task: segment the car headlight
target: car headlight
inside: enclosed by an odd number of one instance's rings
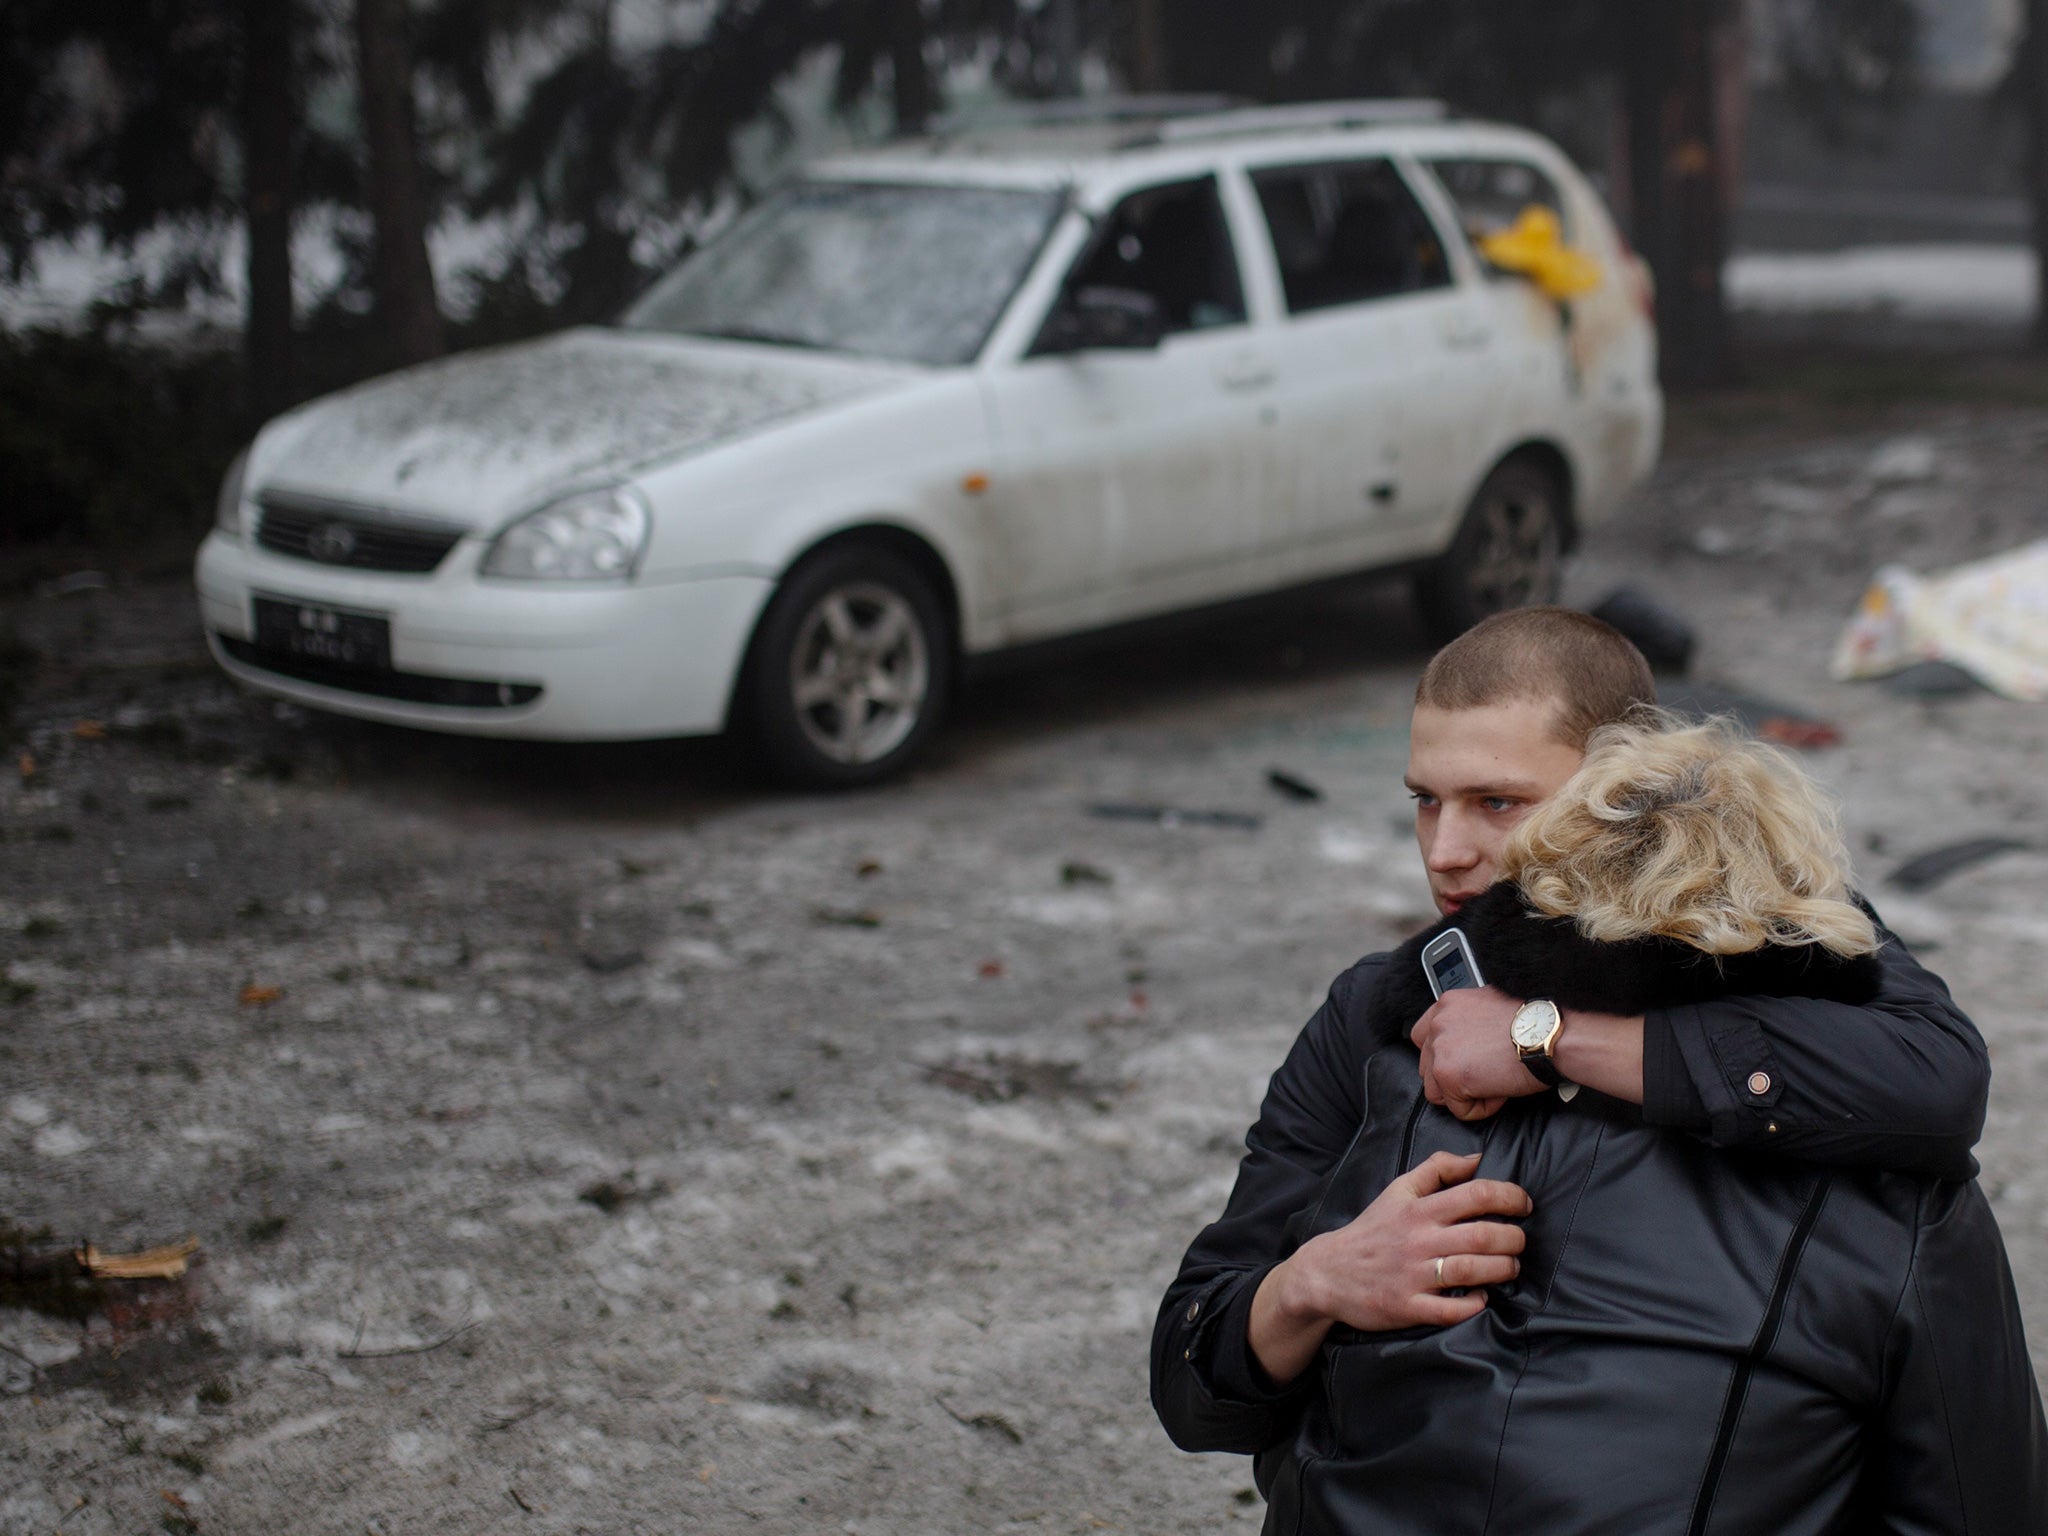
[[[217,498],[215,525],[223,533],[238,539],[243,536],[246,524],[243,506],[249,451],[246,447],[233,460],[225,473]]]
[[[648,541],[653,519],[643,498],[628,487],[614,487],[572,495],[519,519],[496,538],[480,567],[484,575],[522,579],[617,580],[631,578]]]

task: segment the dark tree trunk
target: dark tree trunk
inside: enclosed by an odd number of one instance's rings
[[[294,11],[284,0],[242,0],[243,55],[240,88],[240,128],[244,152],[247,304],[244,335],[246,404],[252,416],[264,420],[292,403],[293,301],[290,240],[294,197],[293,178],[297,117],[292,63]]]
[[[922,134],[937,108],[935,87],[925,53],[927,30],[921,0],[888,0],[888,44],[892,66],[895,131],[905,135]]]
[[[1081,89],[1079,0],[1047,0],[1051,50],[1053,57],[1053,92],[1061,97],[1079,96]]]
[[[1721,274],[1727,251],[1728,179],[1722,165],[1723,144],[1719,120],[1722,0],[1619,0],[1616,15],[1622,29],[1630,224],[1637,249],[1650,264],[1657,282],[1657,314],[1663,373],[1667,382],[1680,386],[1705,386],[1728,382],[1736,369]]]
[[[2048,352],[2048,0],[2026,0],[2026,27],[2018,63],[2021,89],[2019,93],[2026,117],[2027,175],[2032,221],[2032,240],[2037,259],[2036,304],[2029,345],[2037,352]]]
[[[1163,48],[1162,17],[1163,0],[1133,0],[1132,25],[1132,86],[1140,93],[1161,92],[1167,87]]]
[[[426,225],[416,148],[412,67],[405,0],[356,0],[359,91],[368,164],[368,202],[375,230],[373,281],[377,309],[389,353],[400,364],[439,356],[446,349],[426,242]]]

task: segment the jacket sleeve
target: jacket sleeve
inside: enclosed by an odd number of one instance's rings
[[[2048,1531],[2048,1431],[2007,1259],[1992,1212],[1976,1183],[1929,1184],[1922,1196],[1920,1230],[1887,1345],[1885,1395],[1867,1447],[1864,1501],[1870,1532],[1894,1536],[2044,1536]]]
[[[1254,1453],[1286,1434],[1300,1411],[1309,1379],[1287,1390],[1273,1387],[1249,1349],[1248,1328],[1252,1298],[1268,1272],[1287,1255],[1287,1220],[1311,1201],[1318,1186],[1341,1159],[1362,1125],[1366,1000],[1384,957],[1372,957],[1340,976],[1271,1081],[1223,1216],[1196,1237],[1162,1303],[1151,1344],[1152,1403],[1171,1439],[1184,1450]]]
[[[1744,997],[1655,1011],[1646,1021],[1646,1120],[1697,1132],[1712,1146],[1760,1148],[1826,1166],[1897,1171],[1960,1180],[1977,1173],[1970,1151],[1983,1129],[1989,1082],[1989,1057],[1982,1038],[1937,977],[1920,966],[1898,939],[1881,928],[1880,991],[1863,1006],[1796,997]],[[1659,1031],[1669,1031],[1663,1050],[1676,1055],[1679,1072],[1651,1073],[1647,1061]]]

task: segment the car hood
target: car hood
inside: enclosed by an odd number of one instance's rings
[[[488,527],[561,493],[740,438],[778,422],[910,381],[921,372],[914,367],[659,334],[582,329],[531,342],[471,352],[403,371],[313,402],[273,424],[251,457],[250,480],[254,491],[293,493]]]

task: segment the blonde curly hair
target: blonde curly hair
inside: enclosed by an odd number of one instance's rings
[[[1591,734],[1583,763],[1570,781],[1519,824],[1504,853],[1501,872],[1543,916],[1574,918],[1581,934],[1601,943],[1667,937],[1717,957],[1747,953],[1767,945],[1818,946],[1846,958],[1874,953],[1881,945],[1871,919],[1849,900],[1849,863],[1833,801],[1787,754],[1748,738],[1729,720],[1692,723],[1663,711],[1642,709]]]

